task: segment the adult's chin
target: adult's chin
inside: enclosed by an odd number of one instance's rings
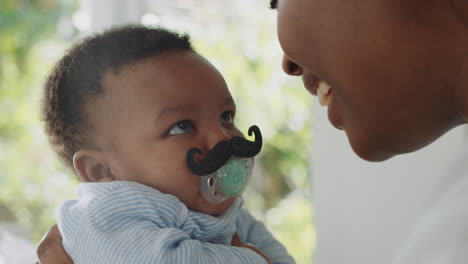
[[[405,154],[417,151],[429,145],[437,139],[441,135],[428,138],[421,137],[417,138],[413,137],[393,138],[391,136],[381,137],[372,137],[372,135],[357,137],[351,133],[347,133],[349,142],[355,154],[364,160],[372,162],[382,162],[401,154]]]
[[[359,137],[351,133],[345,129],[347,137],[348,137],[348,141],[354,153],[359,157],[364,160],[371,162],[382,162],[387,160],[393,157],[399,153],[389,150],[385,144],[387,142],[379,141],[380,140],[371,141],[369,137],[363,136]]]
[[[354,153],[362,159],[371,162],[382,162],[387,160],[395,156],[397,154],[392,154],[384,153],[377,151],[368,150],[364,150],[360,148],[356,148],[352,147]]]

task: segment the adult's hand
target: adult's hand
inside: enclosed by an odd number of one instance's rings
[[[39,261],[35,264],[73,264],[72,259],[68,256],[63,247],[62,242],[62,238],[60,232],[55,224],[45,235],[39,244],[36,251]]]
[[[271,262],[267,256],[261,251],[253,245],[248,243],[242,243],[242,240],[241,242],[240,238],[237,233],[235,233],[232,238],[231,243],[232,246],[248,248],[255,252],[264,258],[268,264],[271,264]]]

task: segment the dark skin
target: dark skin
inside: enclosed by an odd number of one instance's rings
[[[277,0],[279,41],[284,51],[284,69],[288,74],[302,76],[308,89],[313,90],[314,83],[311,79],[320,79],[331,85],[333,97],[328,108],[329,119],[334,126],[344,130],[355,153],[365,160],[382,161],[399,154],[415,151],[429,144],[452,128],[465,123],[467,116],[468,66],[467,1],[431,0],[427,1],[411,0],[363,0],[351,1],[329,0]]]
[[[66,253],[62,246],[62,238],[60,232],[55,224],[45,235],[36,250],[39,260],[36,264],[40,263],[44,264],[56,264],[63,263],[63,264],[74,263],[71,259]]]
[[[278,0],[276,4],[278,15],[278,37],[284,53],[283,68],[287,74],[303,77],[306,88],[313,92],[316,79],[326,81],[332,88],[333,95],[328,113],[332,125],[344,130],[355,153],[363,159],[371,161],[383,161],[396,155],[415,151],[428,145],[451,129],[468,121],[468,0],[358,0],[352,1],[330,0]],[[63,264],[72,263],[62,248],[59,234],[53,227],[38,247],[38,256],[42,264]]]

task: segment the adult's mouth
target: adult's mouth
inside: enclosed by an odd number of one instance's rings
[[[334,104],[333,100],[333,89],[326,81],[322,80],[313,74],[309,73],[304,73],[302,77],[305,88],[313,95],[317,97],[320,104],[322,106],[328,107],[328,115],[330,123],[336,128],[342,130],[344,129],[342,123],[341,116],[337,108],[336,101]]]
[[[312,95],[317,96],[319,101],[320,105],[325,106],[329,106],[330,103],[333,95],[333,93],[332,89],[330,85],[313,74],[309,73],[304,73],[302,77],[305,88],[310,91]]]

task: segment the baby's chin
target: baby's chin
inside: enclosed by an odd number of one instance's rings
[[[195,211],[213,216],[218,216],[224,213],[229,210],[234,203],[236,199],[237,198],[231,198],[219,204],[215,204],[211,203],[205,199],[203,197],[200,202],[193,206],[189,207],[189,209]]]

